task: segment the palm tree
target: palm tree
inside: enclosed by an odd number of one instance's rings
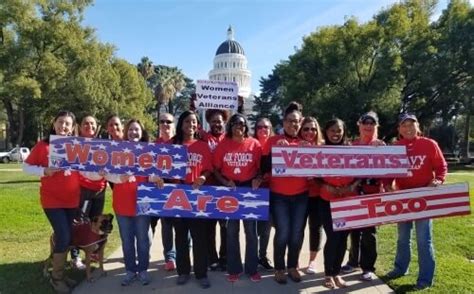
[[[182,71],[176,67],[170,67],[162,65],[154,66],[154,75],[149,79],[152,83],[155,97],[157,100],[157,109],[159,113],[162,105],[167,105],[167,111],[171,113],[173,112],[173,101],[177,94],[186,87],[186,78]]]
[[[137,66],[137,68],[140,73],[147,82],[147,84],[149,83],[149,79],[154,75],[154,66],[152,61],[147,57],[142,57],[140,62]]]

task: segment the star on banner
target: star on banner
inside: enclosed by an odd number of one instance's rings
[[[215,189],[217,191],[231,191],[231,188],[229,187],[220,186],[216,186]]]
[[[135,148],[138,150],[142,150],[144,148],[141,144],[137,144],[136,146],[135,144]]]
[[[187,190],[192,194],[197,194],[202,195],[206,193],[206,191],[203,191],[198,189],[194,189],[192,190]]]
[[[182,156],[179,154],[175,154],[171,156],[175,159],[181,159]]]
[[[209,217],[210,213],[202,211],[197,211],[199,212],[193,212],[195,216],[200,217]]]
[[[247,219],[257,219],[261,216],[260,215],[252,214],[254,213],[251,213],[247,214],[243,214],[241,215]]]
[[[259,195],[257,194],[256,194],[249,192],[245,192],[247,193],[240,193],[240,195],[241,195],[245,198],[255,198]]]
[[[165,147],[161,147],[163,148],[160,148],[160,151],[164,153],[168,153],[169,151],[169,149]]]
[[[143,191],[141,190],[147,191],[151,191],[154,189],[151,187],[143,185],[139,185],[137,189],[139,191]]]

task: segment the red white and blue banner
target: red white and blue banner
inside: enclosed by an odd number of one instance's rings
[[[272,149],[272,177],[319,177],[342,176],[369,177],[406,177],[410,166],[405,146],[309,146],[305,147],[283,146],[274,146]]]
[[[387,193],[364,195],[334,200],[330,202],[333,225],[333,229],[337,231],[368,227],[391,223],[395,223],[421,219],[447,217],[470,214],[470,203],[469,188],[467,183],[460,183],[437,186],[403,190]]]
[[[225,81],[209,80],[196,80],[196,100],[195,104],[196,108],[201,109],[227,109],[231,110],[236,111],[238,107],[238,86],[236,82]]]
[[[137,191],[137,214],[164,217],[216,219],[268,220],[269,210],[269,190],[263,188],[254,190],[248,187],[237,187],[236,189],[220,186],[201,186],[200,189],[193,189],[191,185],[175,184],[166,184],[162,190],[151,183],[143,183],[138,186]]]
[[[178,179],[185,178],[188,157],[186,147],[181,145],[147,143],[143,142],[118,141],[78,137],[50,135],[49,160],[49,166],[83,171],[98,172],[102,170],[107,173],[118,174],[154,176],[155,175],[163,178]]]

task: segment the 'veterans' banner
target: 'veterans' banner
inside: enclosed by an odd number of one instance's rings
[[[313,146],[309,147],[280,146],[276,147],[272,147],[272,177],[306,177],[310,176],[314,177],[333,176],[379,177],[405,177],[408,173],[409,163],[405,146]]]
[[[333,227],[334,231],[345,230],[374,226],[384,224],[401,222],[420,219],[446,217],[470,214],[470,205],[469,188],[466,183],[443,185],[436,187],[429,187],[403,190],[387,193],[367,195],[338,199],[330,203],[333,222]]]
[[[190,218],[219,219],[268,220],[269,206],[269,189],[258,189],[254,190],[247,187],[237,187],[236,189],[220,186],[201,186],[199,190],[193,189],[191,185],[173,184],[166,184],[162,190],[158,188],[153,184],[148,183],[144,184],[140,184],[137,189],[137,215],[143,215]]]
[[[108,173],[116,174],[139,175],[155,175],[163,178],[180,179],[185,178],[188,157],[186,147],[179,145],[163,144],[123,141],[117,141],[79,137],[69,137],[50,135],[49,162],[49,166],[53,167],[68,168],[81,171],[89,171],[96,172],[103,170]]]

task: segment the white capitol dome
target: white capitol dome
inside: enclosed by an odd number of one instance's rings
[[[231,25],[227,31],[227,40],[222,43],[217,49],[213,64],[214,65],[213,69],[209,72],[209,80],[229,81],[233,81],[237,83],[239,88],[239,95],[249,99],[251,92],[251,73],[247,68],[247,59],[242,47],[238,42],[234,40],[234,35]]]

